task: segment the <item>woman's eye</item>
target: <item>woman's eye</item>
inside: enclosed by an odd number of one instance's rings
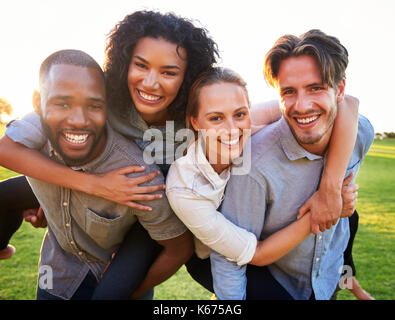
[[[235,117],[238,118],[242,118],[247,114],[244,112],[240,112],[236,114]]]
[[[176,73],[171,71],[165,71],[163,72],[165,75],[172,76],[176,76]]]
[[[146,68],[147,67],[143,64],[138,62],[135,62],[135,65],[138,67],[142,68]]]
[[[219,116],[215,116],[208,119],[211,121],[220,121],[221,119],[221,117]]]

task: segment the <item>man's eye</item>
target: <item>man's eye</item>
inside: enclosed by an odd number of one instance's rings
[[[295,91],[290,89],[288,90],[281,91],[283,92],[281,93],[284,97],[284,95],[289,95],[293,93]]]
[[[55,105],[60,107],[65,108],[69,107],[69,104],[67,103],[56,103]]]

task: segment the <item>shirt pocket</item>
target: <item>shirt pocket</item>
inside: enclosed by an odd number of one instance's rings
[[[112,218],[106,218],[99,215],[90,209],[88,207],[86,210],[86,232],[93,241],[97,243],[100,247],[104,249],[108,249],[122,242],[127,230],[131,227],[131,223],[128,223],[124,217],[120,216]]]

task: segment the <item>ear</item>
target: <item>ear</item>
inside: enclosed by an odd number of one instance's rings
[[[337,103],[339,103],[344,99],[345,91],[346,82],[344,78],[341,80],[340,80],[337,86],[337,92],[336,97]]]
[[[197,122],[197,119],[193,117],[190,117],[190,122],[192,126],[195,131],[198,131],[200,128]]]
[[[32,97],[32,101],[33,107],[35,112],[40,115],[41,113],[41,97],[40,93],[36,90],[35,90]]]

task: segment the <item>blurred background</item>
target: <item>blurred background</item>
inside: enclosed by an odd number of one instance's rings
[[[350,62],[347,73],[347,92],[360,98],[360,112],[370,119],[377,132],[394,131],[395,102],[392,98],[395,67],[394,57],[395,45],[393,34],[395,27],[395,21],[393,17],[395,2],[390,0],[367,1],[363,0],[333,0],[325,2],[310,0],[254,1],[246,0],[242,1],[224,0],[215,1],[205,0],[194,1],[174,0],[114,0],[110,1],[90,0],[49,1],[45,0],[23,1],[1,1],[0,37],[1,41],[0,60],[0,98],[6,99],[13,109],[13,114],[5,119],[19,117],[32,110],[31,103],[32,92],[37,86],[38,71],[40,64],[48,55],[57,50],[70,48],[83,50],[92,55],[101,65],[104,59],[104,50],[107,33],[126,15],[136,10],[145,9],[156,9],[162,12],[172,12],[191,19],[198,25],[205,27],[214,40],[218,43],[222,58],[220,65],[232,68],[243,76],[247,82],[252,103],[277,98],[276,92],[265,83],[262,73],[263,60],[265,54],[277,38],[286,33],[299,35],[315,27],[331,35],[338,37],[348,50]]]

